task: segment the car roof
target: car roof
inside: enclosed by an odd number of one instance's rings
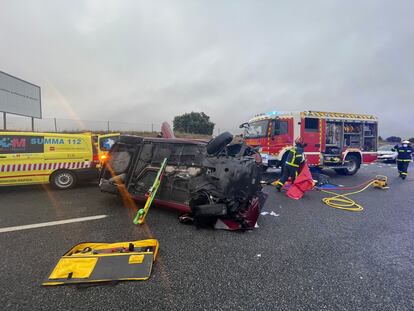
[[[207,141],[191,139],[170,138],[147,137],[145,137],[134,135],[121,135],[121,137],[124,136],[134,137],[138,139],[136,140],[141,140],[141,142],[150,142],[179,144],[187,144],[200,145],[204,145],[208,142]]]

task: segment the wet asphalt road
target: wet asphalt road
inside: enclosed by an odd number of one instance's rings
[[[268,187],[269,197],[264,210],[274,213],[259,217],[259,228],[249,232],[233,232],[198,229],[178,223],[176,213],[153,207],[147,219],[147,226],[137,227],[132,224],[134,211],[124,207],[118,197],[100,193],[94,183],[69,191],[57,191],[39,186],[0,188],[0,228],[95,215],[109,215],[104,219],[4,233],[0,233],[1,257],[0,276],[0,305],[6,310],[137,310],[143,308],[150,310],[414,310],[414,166],[409,167],[411,176],[404,182],[397,178],[395,165],[376,164],[363,167],[357,175],[352,177],[339,177],[329,172],[333,183],[354,186],[380,173],[389,176],[390,190],[371,189],[354,197],[366,208],[360,213],[344,212],[324,206],[320,201],[324,194],[317,192],[308,193],[301,201],[294,201]],[[151,280],[143,282],[126,282],[113,286],[102,286],[79,289],[69,286],[43,288],[40,284],[63,253],[81,241],[123,241],[143,239],[156,236],[160,243],[160,255],[154,266]]]

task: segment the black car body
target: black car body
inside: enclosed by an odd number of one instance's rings
[[[153,183],[164,157],[168,159],[164,177],[156,196],[155,204],[173,208],[192,215],[197,224],[214,224],[219,218],[234,229],[254,227],[261,208],[264,203],[265,199],[260,182],[262,172],[260,156],[255,150],[244,144],[236,144],[228,145],[233,138],[229,133],[224,133],[208,143],[203,141],[177,139],[153,138],[148,138],[126,135],[122,135],[109,152],[109,158],[102,169],[100,179],[100,189],[104,192],[118,193],[122,191],[136,201],[142,201],[146,199],[145,195]]]

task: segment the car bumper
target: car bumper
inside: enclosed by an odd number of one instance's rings
[[[389,160],[387,161],[391,160],[395,160],[396,158],[396,157],[391,155],[389,156],[378,156],[377,159],[381,161],[385,161]]]
[[[267,153],[260,153],[260,155],[262,159],[262,164],[267,165],[275,165],[280,162],[279,161],[276,157]]]

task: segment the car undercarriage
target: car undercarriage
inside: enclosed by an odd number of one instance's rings
[[[233,137],[230,133],[225,132],[209,142],[190,140],[154,138],[147,138],[125,135],[114,145],[109,154],[109,159],[102,169],[100,181],[100,187],[103,192],[119,193],[121,186],[136,201],[145,200],[145,195],[153,182],[163,159],[167,157],[167,164],[164,177],[156,197],[155,204],[175,208],[183,212],[188,211],[180,219],[187,223],[191,222],[198,226],[216,226],[217,222],[228,229],[253,229],[266,198],[260,183],[262,171],[260,156],[256,150],[242,143],[231,144]]]

